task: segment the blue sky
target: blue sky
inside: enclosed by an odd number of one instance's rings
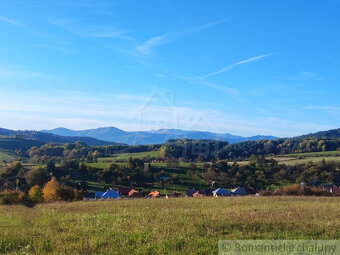
[[[173,128],[210,131],[243,135],[269,134],[279,136],[291,136],[339,127],[340,117],[339,61],[340,57],[340,1],[293,0],[243,1],[152,0],[96,1],[85,0],[65,1],[0,0],[0,127],[15,129],[47,129],[61,126],[74,129],[85,129],[103,126],[114,126],[127,130],[150,130],[162,128]]]

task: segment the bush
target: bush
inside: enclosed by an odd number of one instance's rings
[[[332,194],[320,188],[314,187],[310,188],[306,188],[304,191],[304,195],[313,196],[331,196]]]
[[[58,183],[54,176],[49,182],[47,182],[43,189],[44,200],[48,202],[52,201],[56,201],[60,199],[58,192]]]
[[[267,190],[263,190],[259,192],[259,195],[262,196],[273,196],[274,194],[273,195],[274,191],[269,189]]]
[[[281,193],[282,195],[291,196],[295,196],[302,195],[301,189],[299,184],[292,184],[294,185],[290,185],[283,188]]]
[[[19,204],[24,201],[25,195],[23,192],[19,191],[5,189],[0,195],[1,197],[1,201],[0,199],[1,204],[7,205],[18,204]]]
[[[44,200],[44,195],[42,189],[37,185],[36,185],[30,189],[29,192],[29,197],[34,201],[38,203],[42,203]]]

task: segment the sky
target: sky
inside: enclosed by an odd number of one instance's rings
[[[317,0],[257,0],[216,0],[212,1],[194,0],[120,0],[73,0],[38,1],[34,0],[0,0],[0,127],[11,129],[32,129],[37,130],[64,127],[76,130],[112,126],[127,130],[153,130],[167,128],[208,131],[247,136],[260,134],[287,137],[340,127],[340,63],[340,0],[321,1]]]

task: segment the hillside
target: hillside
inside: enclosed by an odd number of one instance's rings
[[[262,135],[247,137],[238,136],[230,134],[223,134],[210,132],[198,131],[191,131],[176,129],[162,129],[151,131],[126,131],[113,127],[105,127],[96,129],[82,130],[76,131],[64,128],[58,128],[50,130],[42,130],[45,132],[57,135],[68,136],[84,136],[91,137],[102,140],[106,141],[122,143],[133,145],[134,144],[159,144],[164,143],[170,139],[179,139],[183,138],[194,139],[200,139],[227,141],[229,143],[236,143],[244,141],[254,141],[263,139],[267,139],[269,140],[277,138],[273,136],[260,136]]]
[[[101,146],[113,144],[117,144],[116,143],[99,140],[95,138],[82,136],[65,136],[48,133],[38,131],[20,130],[12,130],[0,128],[0,136],[6,136],[12,138],[18,139],[35,140],[39,141],[42,143],[73,143],[77,141],[85,143],[89,145],[94,145]],[[32,145],[35,146],[37,145]]]

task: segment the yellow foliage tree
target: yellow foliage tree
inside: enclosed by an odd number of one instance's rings
[[[48,182],[46,184],[43,189],[43,194],[45,202],[46,201],[55,201],[60,199],[58,193],[58,183],[55,177],[51,177],[53,178]]]
[[[30,198],[31,198],[35,201],[39,203],[43,202],[44,200],[44,194],[42,190],[39,186],[40,185],[36,185],[34,186],[29,190],[29,194]]]

